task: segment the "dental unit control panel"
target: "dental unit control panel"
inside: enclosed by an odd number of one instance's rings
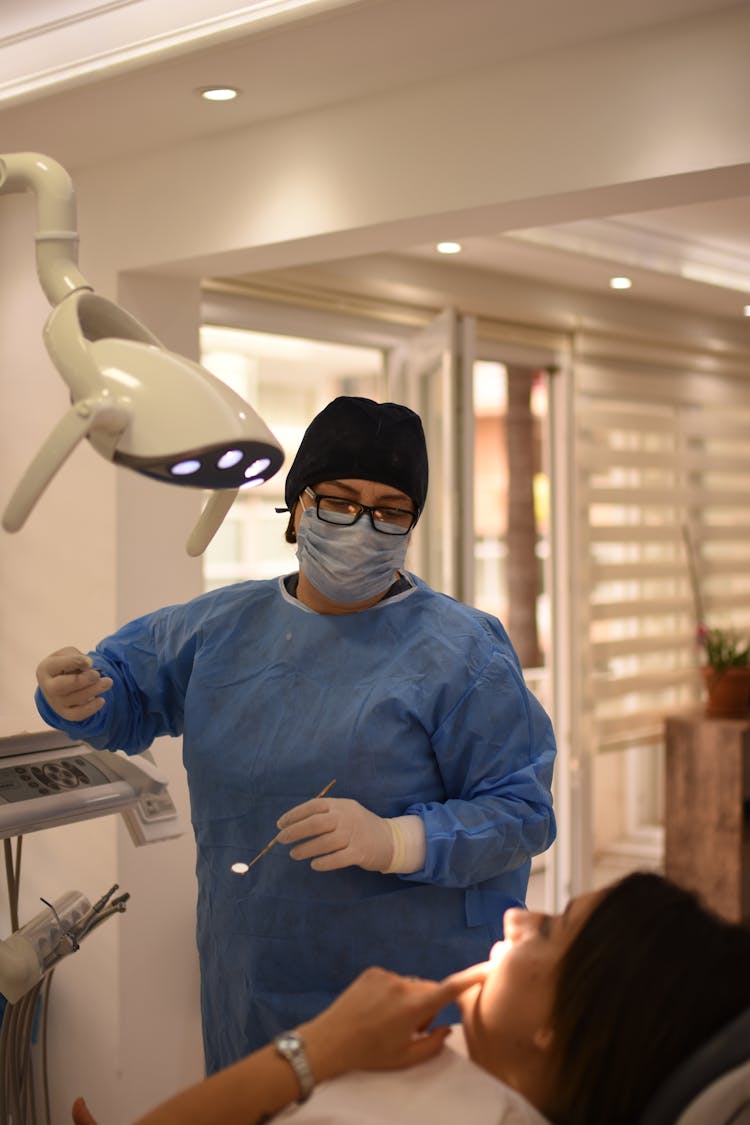
[[[134,759],[121,752],[100,752],[50,729],[0,737],[0,839],[117,812],[122,814],[134,843],[140,845],[182,835],[184,827],[168,791],[166,776],[143,754]]]

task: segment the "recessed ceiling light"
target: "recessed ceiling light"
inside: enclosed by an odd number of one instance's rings
[[[632,286],[632,282],[630,278],[622,276],[610,277],[609,284],[612,289],[628,289]]]
[[[199,88],[198,92],[203,99],[210,101],[229,101],[234,99],[238,96],[240,91],[236,88],[230,87],[213,86],[209,87],[203,87]]]
[[[750,305],[746,305],[743,310],[743,314],[748,317],[750,317]]]
[[[462,246],[460,243],[452,241],[445,241],[438,243],[436,247],[437,251],[443,254],[455,254],[461,252]]]

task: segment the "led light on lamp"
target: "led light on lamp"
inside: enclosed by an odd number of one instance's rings
[[[270,465],[269,459],[264,457],[253,461],[245,470],[244,474],[247,479],[261,475]]]
[[[180,462],[171,467],[170,472],[176,476],[185,476],[193,474],[200,470],[201,466],[200,461],[192,459]]]
[[[205,100],[217,102],[230,101],[236,99],[239,94],[239,89],[232,87],[222,87],[217,86],[213,87],[203,87],[198,90],[199,95]]]
[[[610,288],[618,290],[625,290],[631,288],[632,282],[630,278],[623,276],[618,276],[610,278],[609,283]]]
[[[462,252],[462,246],[460,243],[453,241],[444,241],[439,243],[435,246],[438,252],[444,254],[456,254]]]
[[[239,463],[243,458],[243,454],[241,450],[229,450],[221,455],[217,462],[218,469],[228,469],[233,467]]]

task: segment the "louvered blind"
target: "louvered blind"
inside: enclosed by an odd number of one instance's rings
[[[701,687],[695,638],[696,620],[683,529],[690,529],[707,623],[750,632],[750,366],[697,354],[681,355],[666,348],[635,347],[631,342],[589,335],[576,338],[574,352],[574,401],[577,589],[581,623],[580,660],[583,728],[595,752],[661,743],[663,715],[698,702]]]

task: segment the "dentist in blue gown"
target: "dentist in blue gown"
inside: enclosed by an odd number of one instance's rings
[[[555,745],[550,719],[524,684],[517,656],[500,621],[431,589],[403,567],[410,534],[424,507],[428,475],[426,445],[419,415],[400,405],[340,396],[312,420],[286,479],[287,541],[296,543],[299,572],[275,579],[237,583],[146,615],[106,638],[87,656],[69,647],[46,658],[38,667],[37,706],[45,722],[99,749],[139,754],[161,735],[182,736],[197,851],[199,949],[206,1065],[211,1073],[320,1011],[365,968],[375,963],[403,974],[437,979],[485,958],[489,946],[502,935],[502,912],[524,902],[532,856],[548,849],[556,833],[550,792]],[[243,876],[231,869],[259,852],[281,828],[280,842]],[[335,787],[322,799],[310,799],[335,777]]]

